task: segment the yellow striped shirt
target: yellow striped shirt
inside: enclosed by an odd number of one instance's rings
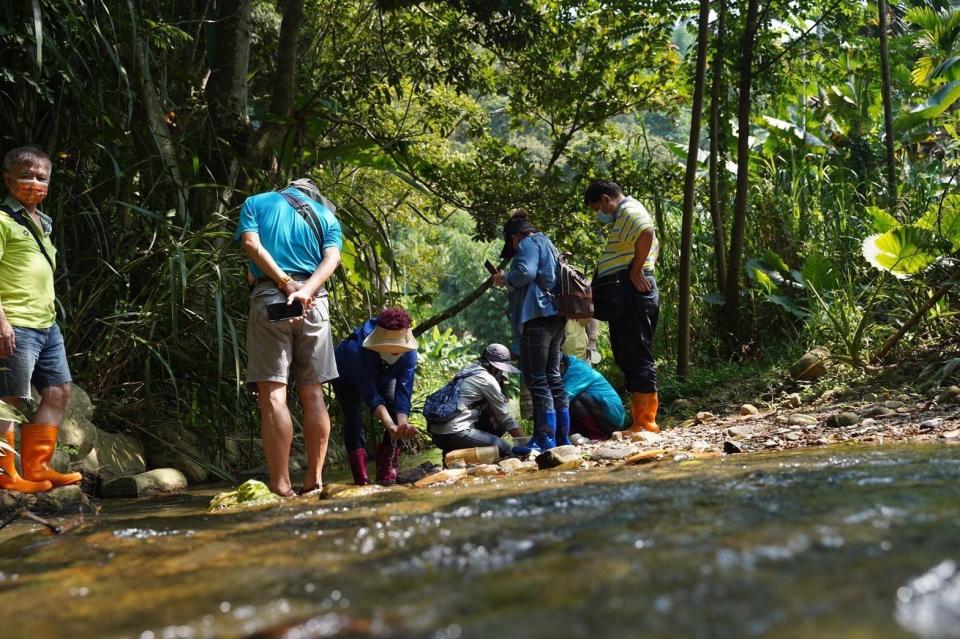
[[[635,253],[635,244],[641,233],[647,229],[654,229],[651,216],[643,205],[632,197],[627,197],[620,205],[607,237],[607,242],[598,264],[598,276],[604,276],[628,268],[633,260]],[[658,256],[659,242],[655,236],[643,266],[644,270],[653,270]]]

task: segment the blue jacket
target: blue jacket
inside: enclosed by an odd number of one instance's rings
[[[557,310],[548,291],[554,291],[557,281],[557,267],[556,250],[550,239],[538,232],[520,241],[509,272],[505,275],[508,284],[509,312],[515,337],[520,335],[520,327],[527,321],[541,317],[558,315]]]
[[[565,354],[564,358],[567,367],[563,377],[564,387],[571,401],[581,393],[585,393],[604,407],[604,414],[612,423],[622,426],[625,418],[625,410],[620,397],[605,377],[582,360]]]
[[[387,403],[377,390],[387,381],[395,379],[396,383],[394,402],[394,408],[397,413],[410,414],[415,372],[417,364],[417,351],[410,351],[403,354],[395,364],[388,365],[383,361],[378,353],[362,346],[364,339],[377,327],[377,318],[366,321],[336,347],[335,352],[340,382],[348,382],[354,385],[371,410]]]

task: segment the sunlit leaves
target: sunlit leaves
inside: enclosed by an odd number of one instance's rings
[[[917,227],[931,232],[943,240],[951,243],[954,250],[960,250],[960,195],[951,194],[944,199],[941,207],[937,202],[927,211],[921,219],[916,222]]]
[[[862,252],[866,260],[876,268],[889,272],[901,279],[919,273],[935,261],[940,254],[933,248],[928,233],[914,226],[901,226],[885,232],[868,236],[862,243]]]

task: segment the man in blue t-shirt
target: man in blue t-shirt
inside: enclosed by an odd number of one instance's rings
[[[321,385],[338,377],[329,318],[329,309],[325,284],[339,265],[343,234],[339,222],[312,180],[303,178],[291,182],[283,191],[257,194],[246,199],[241,210],[236,237],[250,261],[249,269],[253,282],[247,328],[247,383],[256,387],[261,418],[261,433],[270,476],[270,489],[281,496],[312,494],[322,489],[322,470],[329,439],[330,420]],[[286,402],[288,383],[295,382],[304,413],[303,428],[308,467],[301,490],[293,491],[289,474],[289,457],[292,440],[292,422]],[[277,303],[302,304],[303,314],[290,320],[270,321],[266,306]]]

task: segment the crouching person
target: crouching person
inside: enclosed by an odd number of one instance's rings
[[[561,370],[563,382],[570,404],[571,432],[580,434],[590,439],[597,440],[608,440],[613,432],[622,430],[625,417],[625,410],[620,397],[616,391],[603,375],[591,367],[588,362],[566,354],[561,361]]]
[[[21,431],[21,459],[22,475],[17,471],[13,453],[0,451],[0,488],[27,493],[45,492],[55,487],[79,483],[83,479],[80,473],[58,473],[50,467],[70,391],[71,378],[61,332],[56,322],[54,280],[56,251],[50,239],[53,220],[38,208],[48,193],[52,164],[45,152],[33,147],[22,147],[9,151],[4,158],[4,178],[9,195],[0,204],[0,399],[16,408],[31,399],[31,384],[37,388],[41,398],[31,423],[23,425]],[[0,421],[0,437],[12,449],[14,442],[14,422]]]
[[[510,352],[504,345],[493,343],[486,348],[476,363],[461,369],[450,383],[429,397],[424,412],[433,443],[445,454],[453,450],[478,447],[496,446],[501,457],[510,456],[513,446],[500,438],[508,432],[515,437],[521,436],[521,432],[514,418],[510,413],[507,399],[503,391],[508,374],[516,374],[520,371],[510,364]],[[448,403],[451,414],[447,414],[439,405]],[[434,411],[428,409],[435,402],[440,410]]]
[[[417,361],[417,343],[411,331],[412,320],[404,308],[387,308],[354,330],[336,349],[336,358],[340,376],[332,385],[344,420],[344,440],[354,481],[358,485],[370,484],[366,466],[366,445],[362,404],[366,405],[375,419],[384,426],[383,437],[376,450],[377,481],[396,482],[401,439],[416,437],[416,430],[408,423]]]

